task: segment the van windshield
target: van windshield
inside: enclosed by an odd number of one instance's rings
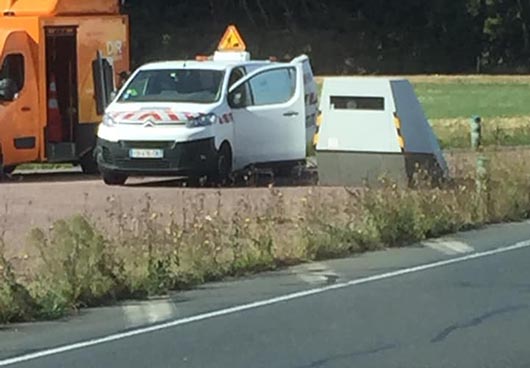
[[[130,82],[117,101],[122,102],[174,102],[197,103],[212,103],[218,101],[221,95],[224,71],[215,70],[193,69],[170,69],[166,70],[150,70],[140,71]]]

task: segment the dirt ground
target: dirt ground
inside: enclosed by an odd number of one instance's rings
[[[87,214],[104,227],[111,214],[127,214],[129,218],[140,215],[149,202],[151,211],[167,215],[171,213],[178,222],[187,214],[192,214],[202,210],[205,214],[218,212],[223,216],[229,217],[238,211],[256,215],[264,212],[278,201],[276,189],[259,188],[196,189],[177,187],[173,183],[148,180],[124,187],[107,187],[98,178],[78,180],[73,176],[67,180],[51,182],[16,182],[0,184],[0,230],[5,230],[5,240],[8,247],[8,256],[19,256],[20,252],[24,252],[28,233],[34,227],[48,228],[56,220],[78,214]],[[343,188],[288,187],[279,189],[286,213],[295,216],[306,196],[339,197],[348,195]]]

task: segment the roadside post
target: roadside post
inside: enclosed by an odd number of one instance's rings
[[[473,150],[477,153],[476,170],[476,180],[475,178],[477,193],[480,195],[485,192],[488,194],[488,158],[483,154],[482,147],[482,118],[477,115],[472,116],[470,123],[470,130],[471,146]],[[489,198],[486,198],[486,203],[489,203]]]

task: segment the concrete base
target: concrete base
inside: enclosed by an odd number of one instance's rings
[[[436,170],[437,164],[434,155],[430,154],[362,152],[330,151],[317,151],[318,172],[320,185],[327,186],[374,186],[380,183],[381,178],[387,178],[399,185],[408,186],[415,173],[421,168],[427,170],[432,174],[437,175]]]

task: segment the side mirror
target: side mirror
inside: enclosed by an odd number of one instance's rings
[[[16,86],[15,82],[11,79],[2,79],[4,80],[0,80],[0,100],[5,101],[12,101],[15,99],[16,95]]]
[[[110,101],[113,101],[117,96],[117,92],[118,91],[114,90],[110,93]]]
[[[236,90],[229,94],[229,105],[234,108],[240,108],[244,107],[243,99],[243,95],[240,91]]]

